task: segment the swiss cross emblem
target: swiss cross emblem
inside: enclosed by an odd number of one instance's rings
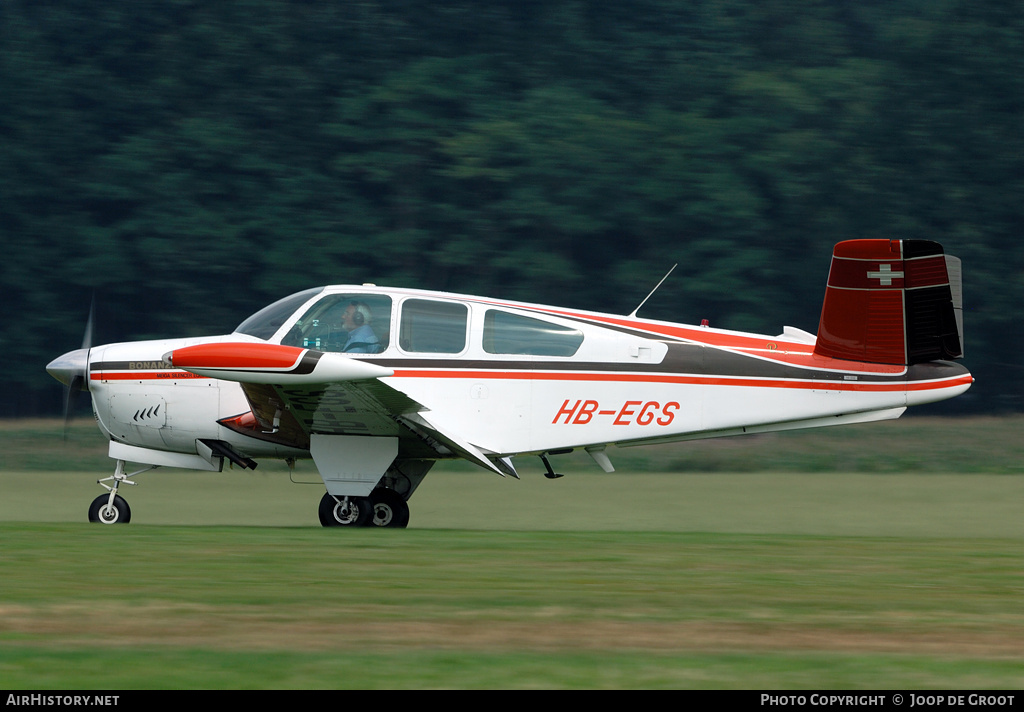
[[[867,274],[868,279],[880,279],[880,286],[892,286],[892,279],[901,279],[905,276],[903,271],[892,271],[892,264],[880,264],[878,271],[868,271]]]

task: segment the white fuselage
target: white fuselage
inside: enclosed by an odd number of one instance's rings
[[[426,407],[431,421],[487,452],[501,456],[616,443],[621,445],[897,417],[907,405],[952,397],[971,384],[965,369],[953,364],[914,374],[905,366],[884,366],[822,358],[813,354],[813,336],[766,336],[432,293],[430,299],[466,307],[464,346],[456,353],[423,353],[404,346],[400,316],[407,301],[424,302],[424,294],[411,290],[387,290],[393,316],[382,336],[383,349],[379,353],[350,356],[389,368],[394,374],[379,380]],[[169,366],[162,360],[167,353],[194,344],[225,342],[279,343],[321,293],[304,302],[269,340],[238,333],[217,337],[112,344],[92,349],[89,386],[100,428],[112,441],[149,450],[196,454],[198,439],[223,440],[252,458],[309,456],[302,444],[291,445],[241,433],[217,422],[249,412],[251,405],[240,383],[195,375]],[[487,347],[485,323],[493,311],[526,316],[583,336],[573,355],[500,354]],[[344,287],[346,294],[383,291],[360,287]]]

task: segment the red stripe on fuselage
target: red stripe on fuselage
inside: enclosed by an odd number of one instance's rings
[[[973,378],[970,374],[942,379],[915,382],[901,381],[874,382],[854,381],[828,381],[686,374],[532,371],[499,371],[444,369],[396,369],[393,377],[404,378],[502,380],[524,381],[529,380],[613,383],[643,383],[755,387],[802,389],[891,392],[903,390],[914,391],[930,390],[972,384]],[[95,372],[90,375],[91,380],[163,380],[207,378],[186,372],[170,371],[146,372]]]
[[[907,390],[917,391],[939,389],[973,383],[973,377],[968,374],[949,378],[915,382],[901,381],[878,382],[777,379],[738,376],[732,377],[707,375],[667,374],[639,373],[635,374],[613,373],[543,372],[537,371],[515,372],[504,371],[419,369],[396,369],[394,376],[404,378],[453,379],[528,380],[640,383],[729,386],[796,389],[892,392]]]

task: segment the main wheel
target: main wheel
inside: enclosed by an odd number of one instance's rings
[[[409,510],[407,502],[394,490],[383,488],[379,488],[372,491],[370,497],[374,513],[372,521],[373,526],[400,528],[407,527],[409,520]]]
[[[126,501],[119,495],[114,496],[111,506],[109,494],[103,494],[94,499],[89,508],[89,522],[110,524],[130,522],[131,516],[130,508]]]
[[[360,497],[349,497],[347,502],[343,496],[339,501],[326,492],[321,500],[319,507],[319,516],[321,524],[325,527],[344,526],[368,526],[373,516],[373,508],[368,498]]]

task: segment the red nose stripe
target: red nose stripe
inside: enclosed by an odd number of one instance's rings
[[[276,369],[289,369],[295,366],[306,349],[298,347],[269,344],[237,343],[212,343],[187,347],[173,351],[171,355],[171,360],[175,368]]]

